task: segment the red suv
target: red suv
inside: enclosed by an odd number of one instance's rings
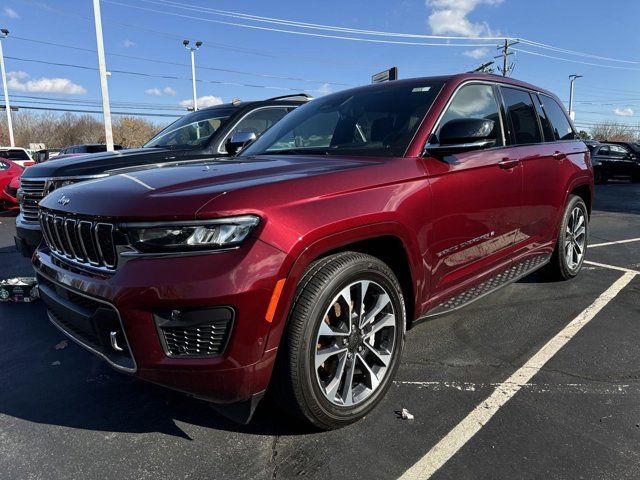
[[[560,279],[574,278],[583,265],[594,181],[588,153],[556,96],[528,84],[483,73],[401,80],[342,91],[315,100],[295,110],[241,152],[239,156],[128,173],[60,188],[42,200],[40,218],[46,242],[34,255],[41,297],[47,305],[50,319],[59,329],[118,369],[213,402],[224,414],[246,422],[268,388],[285,409],[324,429],[335,428],[357,420],[373,409],[388,389],[399,364],[406,331],[420,319],[452,311],[539,268]]]

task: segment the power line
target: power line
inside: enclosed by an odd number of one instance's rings
[[[538,56],[553,59],[575,63],[594,66],[605,68],[619,69],[623,70],[640,71],[640,68],[627,67],[623,66],[611,65],[607,65],[570,59],[549,55],[537,52],[533,52],[528,50],[524,50],[519,48],[514,48],[513,51],[521,52],[526,54]]]
[[[220,68],[216,67],[202,66],[198,65],[198,69],[252,76],[283,80],[300,81],[304,82],[325,84],[340,86],[355,86],[354,84],[350,84],[325,80],[320,80],[260,73]],[[168,65],[189,67],[189,64],[149,58],[131,55],[114,53],[107,52],[107,56],[124,58],[144,61]],[[87,52],[96,53],[96,50],[70,45],[38,40],[16,36],[11,36],[12,39],[53,46]]]
[[[197,82],[210,84],[214,84],[256,88],[269,89],[283,91],[293,91],[298,92],[302,91],[317,92],[324,92],[319,89],[312,89],[272,86],[257,84],[248,84],[236,82],[230,82],[213,80],[197,79]],[[4,57],[8,59],[30,63],[34,63],[45,64],[55,66],[83,69],[84,70],[97,71],[97,67],[92,67],[81,65],[58,62],[54,62],[37,59],[31,59],[9,56]],[[191,78],[168,75],[150,74],[149,73],[124,70],[110,69],[110,73],[116,73],[126,75],[175,80],[186,80],[191,81]]]
[[[415,42],[384,40],[323,34],[265,27],[234,22],[229,22],[207,18],[153,9],[136,5],[127,4],[110,0],[102,0],[103,3],[110,4],[152,12],[160,14],[212,23],[221,24],[259,30],[313,37],[381,44],[411,45],[420,46],[460,47],[488,47],[494,45],[485,43],[480,44],[456,43],[437,43]]]
[[[32,110],[59,111],[63,112],[84,113],[98,114],[102,114],[101,110],[70,109],[64,108],[58,108],[40,107],[21,105],[16,105],[17,109]],[[134,116],[164,117],[177,118],[183,116],[176,114],[150,113],[146,112],[128,112],[114,111],[110,113],[115,115]]]

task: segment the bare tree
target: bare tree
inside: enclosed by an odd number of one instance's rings
[[[148,121],[141,118],[129,116],[123,116],[117,118],[113,125],[114,140],[116,144],[119,144],[126,148],[140,147],[154,136],[159,130],[158,126]]]
[[[638,130],[629,125],[614,121],[605,121],[593,125],[590,130],[591,135],[593,139],[601,141],[632,141],[638,139]]]
[[[90,114],[78,115],[71,113],[58,114],[54,112],[35,113],[26,111],[21,111],[13,114],[14,131],[16,146],[28,147],[30,143],[44,143],[47,148],[63,148],[70,145],[94,143],[104,143],[104,129],[101,121]],[[114,123],[114,131],[115,141],[125,147],[137,147],[143,144],[159,131],[160,127],[144,119],[136,117],[118,117]],[[9,145],[8,130],[4,119],[0,119],[0,145]]]

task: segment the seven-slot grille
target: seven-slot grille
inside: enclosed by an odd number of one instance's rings
[[[20,202],[20,206],[24,221],[27,222],[38,223],[38,204],[43,197],[46,183],[44,180],[36,180],[20,179],[20,187],[22,191],[22,198]]]
[[[111,223],[95,222],[76,218],[72,216],[57,214],[42,210],[40,216],[40,221],[45,241],[51,250],[61,256],[73,262],[94,267],[104,267],[111,270],[115,269],[117,262],[117,257],[113,235],[114,227]]]

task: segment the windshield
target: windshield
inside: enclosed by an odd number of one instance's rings
[[[143,146],[146,148],[154,147],[189,148],[200,148],[206,146],[216,132],[234,112],[237,109],[233,107],[220,107],[194,112],[186,115],[168,126],[159,133]]]
[[[240,157],[270,154],[345,154],[359,156],[403,156],[424,116],[433,102],[443,83],[416,80],[412,82],[387,83],[360,90],[340,92],[317,99],[297,109],[275,125],[241,153]]]
[[[8,150],[0,150],[0,157],[5,158],[12,160],[31,160],[31,158],[24,150],[14,149],[10,149]]]

